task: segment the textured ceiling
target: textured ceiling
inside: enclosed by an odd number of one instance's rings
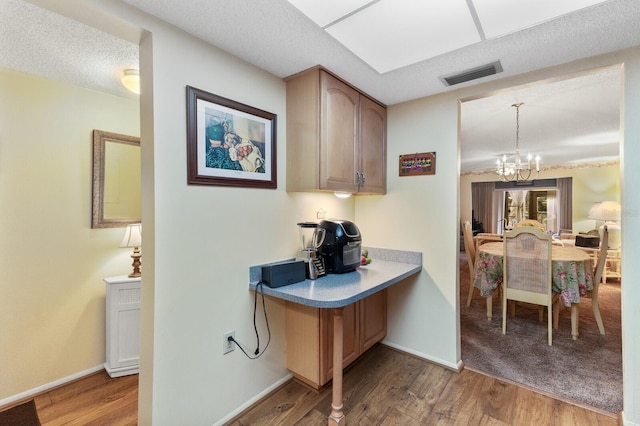
[[[125,68],[138,68],[138,46],[129,42],[34,5],[23,0],[0,0],[0,67],[28,73],[128,98],[138,98],[121,85],[120,78]]]
[[[305,16],[286,0],[123,0],[128,4],[168,22],[279,77],[285,77],[320,63],[382,102],[389,105],[609,52],[640,45],[640,8],[637,0],[610,0],[505,36],[489,39],[383,74],[377,72]],[[515,112],[510,104],[522,101],[520,144],[523,151],[529,149],[542,155],[544,165],[576,160],[617,157],[617,140],[609,140],[618,129],[619,91],[608,89],[619,85],[618,72],[558,84],[552,89],[533,86],[506,94],[463,104],[461,158],[463,171],[492,166],[496,154],[514,149],[515,140]],[[127,97],[133,97],[119,83],[119,73],[137,63],[137,46],[36,6],[25,0],[0,0],[0,66]],[[437,77],[470,69],[500,59],[504,73],[449,88],[445,87]],[[585,128],[592,140],[605,141],[592,148],[568,149],[560,151],[558,147],[585,141]],[[561,115],[575,127],[553,130],[552,121]],[[54,0],[31,0],[57,11],[58,5]],[[402,27],[389,16],[389,25]],[[439,40],[424,40],[426,44]]]

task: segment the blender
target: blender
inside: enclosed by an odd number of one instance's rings
[[[318,224],[314,222],[302,222],[297,224],[299,228],[299,233],[301,245],[301,250],[299,251],[296,259],[305,261],[307,265],[307,278],[314,279],[325,274],[324,262],[317,252],[317,248],[322,240],[318,232]]]

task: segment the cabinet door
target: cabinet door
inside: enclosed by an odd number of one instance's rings
[[[381,340],[386,336],[387,326],[387,290],[384,289],[360,301],[360,353],[362,354],[376,343]]]
[[[286,335],[287,367],[298,379],[315,388],[322,387],[320,371],[320,324],[321,318],[319,309],[287,301],[286,304]]]
[[[343,328],[343,368],[357,359],[360,354],[358,315],[358,307],[359,301],[348,306],[344,307]],[[321,309],[321,334],[323,337],[321,340],[321,358],[320,373],[322,385],[332,379],[333,369],[333,309]]]
[[[321,124],[320,149],[320,189],[353,192],[357,190],[356,181],[357,151],[359,94],[356,90],[330,75],[320,71],[321,113],[320,120]]]
[[[140,306],[141,284],[139,280],[135,282],[107,283],[106,300],[106,359],[105,368],[111,377],[116,377],[137,373],[139,364],[140,332]]]
[[[364,174],[365,184],[360,188],[360,192],[380,194],[386,194],[386,109],[377,103],[365,96],[360,96],[360,141],[359,150],[360,164],[359,168]]]

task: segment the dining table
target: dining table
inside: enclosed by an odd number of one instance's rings
[[[572,335],[575,340],[578,336],[577,325],[577,306],[580,302],[580,298],[586,296],[588,291],[593,290],[593,274],[591,257],[585,252],[575,247],[568,246],[552,245],[552,291],[558,295],[563,306],[572,308]],[[478,250],[475,265],[474,278],[474,287],[478,288],[482,297],[492,297],[493,293],[500,287],[503,281],[503,242],[491,242],[480,245]],[[490,320],[491,312],[486,314]]]

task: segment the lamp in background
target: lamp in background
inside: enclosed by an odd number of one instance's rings
[[[519,147],[519,109],[524,103],[517,103],[512,105],[516,110],[516,148],[512,159],[509,159],[505,153],[496,163],[496,173],[503,182],[520,182],[533,180],[538,176],[540,168],[540,156],[536,154],[535,161],[535,169],[532,169],[532,163],[533,157],[531,153],[527,154],[526,160],[520,156]]]
[[[120,247],[128,247],[134,249],[131,257],[133,260],[132,267],[133,265],[133,272],[127,276],[132,278],[141,276],[141,254],[140,250],[141,242],[141,224],[129,224],[125,230],[125,234],[121,243]]]
[[[588,216],[589,219],[593,219],[606,222],[599,228],[601,240],[602,238],[604,225],[607,226],[609,234],[609,240],[608,248],[612,249],[616,249],[620,248],[621,242],[621,228],[618,222],[621,220],[621,207],[619,203],[615,201],[605,201],[598,204],[594,204],[590,210]]]
[[[129,90],[136,94],[140,94],[140,86],[139,71],[135,69],[125,69],[122,78],[121,76],[121,81],[124,86]]]

